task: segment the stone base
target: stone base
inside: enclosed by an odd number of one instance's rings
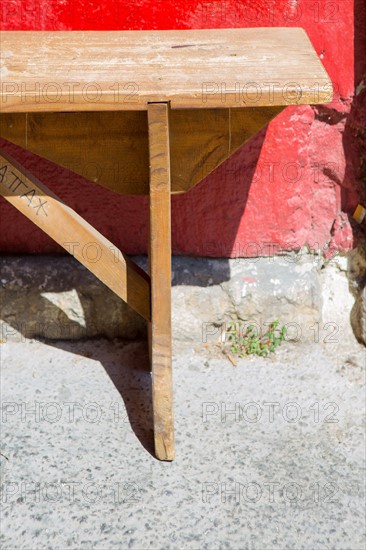
[[[258,330],[266,330],[266,324],[276,320],[282,325],[287,325],[288,339],[296,341],[345,341],[353,338],[350,322],[350,314],[354,300],[348,289],[346,258],[336,258],[325,267],[322,258],[301,252],[286,256],[239,259],[217,259],[182,257],[174,257],[172,263],[172,315],[173,339],[194,344],[223,340],[231,320],[257,324]],[[97,337],[133,339],[146,337],[146,322],[116,296],[87,270],[70,256],[5,256],[0,259],[1,277],[1,318],[4,322],[2,332],[2,340],[40,337],[52,340],[64,340]],[[133,258],[142,268],[147,269],[147,257],[141,256]]]
[[[351,322],[354,333],[358,341],[364,345],[366,345],[366,238],[349,254],[348,261],[348,273],[350,284],[350,290],[355,298],[355,302],[351,314]]]

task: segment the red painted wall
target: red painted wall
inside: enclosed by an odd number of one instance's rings
[[[299,26],[305,29],[333,82],[335,94],[332,104],[318,107],[289,107],[218,169],[187,194],[172,198],[172,227],[173,253],[178,254],[225,257],[261,255],[282,249],[298,249],[304,245],[323,250],[327,255],[353,247],[355,229],[350,222],[350,215],[358,201],[365,199],[363,185],[366,170],[361,148],[365,143],[365,108],[360,105],[366,93],[361,81],[365,70],[366,48],[364,41],[365,4],[357,0],[279,0],[228,0],[224,1],[194,0],[96,0],[90,3],[79,0],[3,0],[1,7],[1,28],[8,30],[182,29],[269,26]],[[147,198],[119,196],[6,143],[1,144],[117,246],[129,254],[145,253],[147,249]],[[58,246],[1,198],[2,230],[0,234],[0,250],[4,252],[29,253],[59,252]]]

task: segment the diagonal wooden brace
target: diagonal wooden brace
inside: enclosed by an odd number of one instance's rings
[[[65,204],[51,191],[7,153],[0,148],[0,194],[10,203],[64,248],[138,313],[147,320],[151,320],[150,293],[150,277],[72,209]]]

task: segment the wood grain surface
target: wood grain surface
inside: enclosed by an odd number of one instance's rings
[[[117,110],[146,110],[149,102],[170,101],[172,108],[210,108],[323,103],[331,101],[332,87],[330,80],[304,30],[300,28],[247,28],[243,29],[223,29],[144,31],[5,31],[0,34],[1,50],[1,81],[0,112],[35,112]]]
[[[169,106],[165,103],[157,103],[148,105],[149,144],[150,148],[150,207],[149,270],[151,282],[151,323],[149,328],[150,342],[150,351],[152,374],[152,389],[154,424],[155,450],[157,458],[164,460],[171,460],[175,459],[172,376],[171,298],[171,225],[170,160],[169,133]]]
[[[117,111],[118,112],[62,113],[30,113],[0,114],[0,137],[18,145],[38,155],[54,162],[90,180],[121,194],[138,195],[149,193],[149,163],[147,113],[143,111]],[[226,109],[176,110],[170,112],[171,193],[182,193],[191,189],[225,160],[283,109],[282,106]]]

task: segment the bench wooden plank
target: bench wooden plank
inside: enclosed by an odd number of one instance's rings
[[[257,28],[253,29],[224,29],[149,31],[1,31],[1,79],[0,112],[20,112],[122,110],[146,110],[148,102],[170,101],[172,108],[209,108],[323,103],[330,102],[332,95],[331,83],[304,30],[299,28]]]
[[[17,209],[71,254],[122,299],[147,320],[151,320],[150,301],[150,285],[149,276],[79,215],[64,203],[50,190],[9,155],[0,148],[0,194]]]
[[[119,193],[129,195],[149,194],[149,165],[147,115],[144,111],[119,112],[67,113],[0,113],[0,137],[18,145],[38,155],[54,162],[92,181]],[[170,112],[171,188],[172,193],[182,193],[192,188],[224,161],[254,134],[282,110],[283,106],[227,109],[175,110]]]
[[[172,373],[171,300],[171,207],[170,174],[169,119],[169,105],[165,103],[153,103],[148,106],[149,145],[150,157],[150,227],[149,250],[149,269],[151,281],[151,323],[149,329],[150,343],[150,353],[152,372],[152,391],[154,426],[155,450],[157,458],[164,460],[171,460],[175,459],[174,436]]]

